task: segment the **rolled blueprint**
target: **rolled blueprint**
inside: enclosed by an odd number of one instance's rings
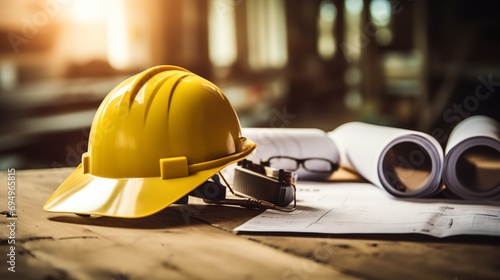
[[[333,141],[328,137],[325,131],[313,128],[242,128],[243,135],[257,144],[256,151],[248,159],[258,163],[262,160],[265,161],[274,156],[286,156],[301,159],[309,159],[314,158],[325,159],[337,164],[339,161],[339,152]],[[334,172],[324,173],[312,172],[305,169],[304,166],[300,166],[296,171],[299,180],[321,180],[330,176]],[[309,161],[313,164],[317,161]]]
[[[446,148],[445,153],[443,176],[448,191],[461,198],[472,200],[500,200],[500,125],[494,120],[485,116],[474,116],[466,119],[460,123],[455,127],[450,135]]]
[[[343,125],[328,133],[336,144],[340,152],[340,163],[342,167],[355,171],[377,186],[384,189],[393,196],[400,197],[428,197],[440,191],[442,170],[443,154],[442,148],[436,140],[428,134],[404,129],[380,126],[357,122],[351,122]]]

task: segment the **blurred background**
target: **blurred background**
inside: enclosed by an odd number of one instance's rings
[[[212,81],[222,89],[231,101],[244,127],[313,127],[329,131],[348,121],[359,121],[419,130],[432,134],[444,145],[452,128],[467,116],[485,114],[500,122],[500,1],[358,0],[158,0],[149,1],[129,0],[2,0],[0,4],[0,169],[13,167],[19,169],[76,166],[86,150],[91,121],[98,106],[109,91],[124,79],[149,67],[161,64],[171,64],[181,66]]]

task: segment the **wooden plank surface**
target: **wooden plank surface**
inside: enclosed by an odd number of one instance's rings
[[[231,230],[261,212],[242,208],[206,205],[195,198],[186,206],[172,206],[152,216],[140,219],[91,218],[43,212],[42,206],[46,199],[73,169],[60,169],[16,171],[16,208],[18,216],[15,233],[16,273],[8,271],[9,234],[5,212],[0,222],[0,279],[354,279],[498,279],[500,275],[500,246],[497,238],[483,237],[469,237],[440,239],[423,236],[402,235],[398,236],[335,236],[313,235],[293,236],[236,234]],[[0,211],[7,211],[7,172],[0,172]]]

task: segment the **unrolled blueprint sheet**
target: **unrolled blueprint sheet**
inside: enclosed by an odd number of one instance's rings
[[[356,234],[383,233],[388,234],[411,233],[418,233],[441,237],[464,234],[487,235],[500,236],[500,205],[483,205],[463,204],[458,201],[425,199],[413,200],[404,200],[391,197],[383,191],[373,185],[366,183],[322,183],[302,182],[297,188],[297,210],[291,213],[268,210],[234,230],[242,232],[284,232],[307,233],[340,234]]]

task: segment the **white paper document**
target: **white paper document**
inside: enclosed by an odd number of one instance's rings
[[[480,199],[500,200],[500,124],[491,118],[483,116],[474,116],[464,120],[453,129],[446,146],[445,154],[443,178],[450,192],[459,197],[469,200],[482,200]]]
[[[431,197],[443,190],[442,184],[447,185],[443,192],[448,196],[473,201],[500,201],[500,123],[490,117],[478,115],[467,118],[456,125],[449,137],[445,153],[438,141],[430,135],[419,131],[377,125],[359,122],[346,123],[328,132],[311,128],[242,128],[243,135],[257,144],[256,152],[247,159],[257,162],[266,161],[273,157],[293,157],[298,159],[321,158],[337,163],[343,168],[358,174],[395,197],[410,198],[424,198]],[[298,180],[323,181],[332,174],[307,171],[303,162],[301,167],[297,169]],[[274,165],[268,161],[271,167],[287,169],[275,161]]]
[[[243,135],[257,144],[257,149],[248,159],[258,164],[262,160],[266,160],[273,156],[288,156],[298,158],[314,158],[318,157],[327,159],[337,163],[339,162],[339,152],[334,142],[327,136],[326,132],[318,129],[310,128],[297,129],[291,128],[242,128]],[[303,168],[299,168],[296,172],[300,179],[311,180],[322,180],[330,176],[330,173],[324,174],[320,174],[308,171]]]
[[[441,237],[470,234],[500,236],[500,204],[481,205],[467,204],[458,201],[425,199],[414,200],[393,198],[383,191],[371,184],[365,183],[333,183],[301,182],[297,188],[297,210],[290,213],[268,210],[235,229],[240,232],[274,232],[340,234],[391,234],[418,233]]]

